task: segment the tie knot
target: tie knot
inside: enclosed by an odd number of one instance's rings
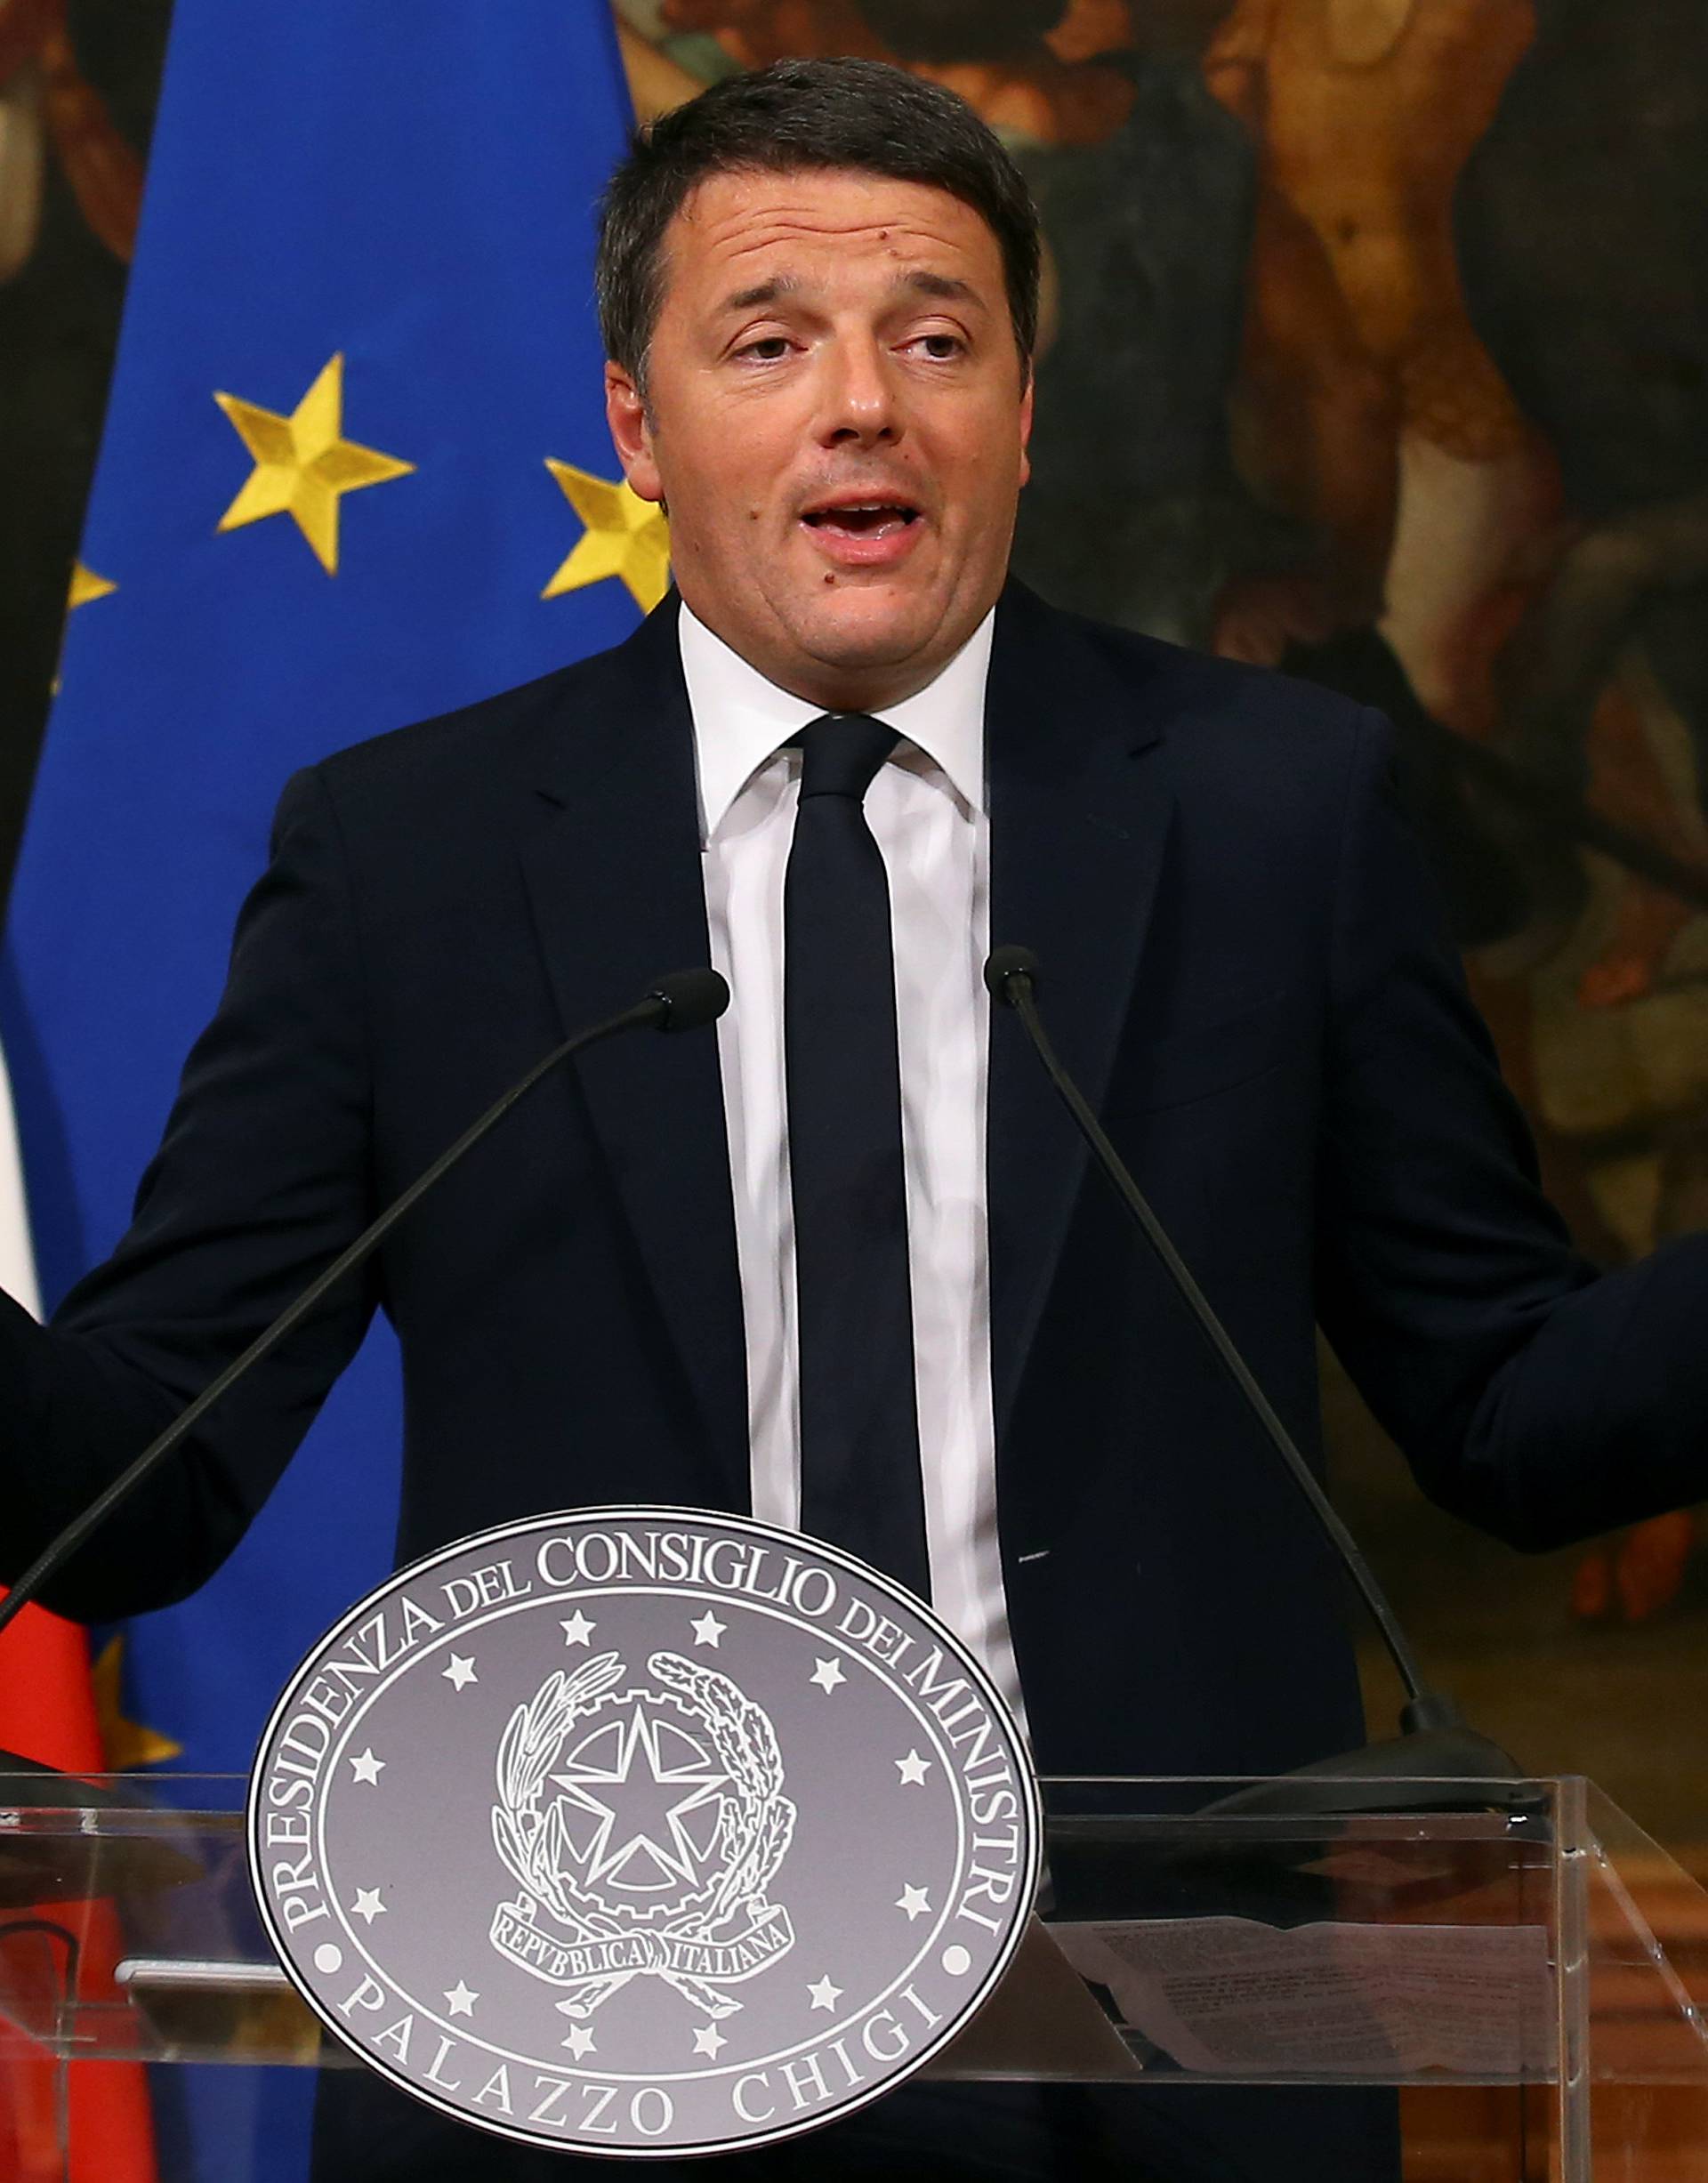
[[[799,738],[803,755],[800,796],[836,795],[861,803],[872,780],[899,739],[896,730],[871,716],[858,713],[825,714],[805,726]]]

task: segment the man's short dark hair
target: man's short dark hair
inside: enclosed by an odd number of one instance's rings
[[[1037,212],[1022,175],[998,140],[968,104],[953,93],[882,62],[852,59],[786,59],[758,71],[729,77],[635,133],[630,155],[613,176],[604,197],[596,272],[599,312],[607,354],[630,374],[644,395],[646,359],[663,297],[665,230],[691,193],[709,178],[729,173],[849,169],[938,188],[964,202],[985,221],[999,244],[1012,326],[1025,376],[1036,339],[1041,246]]]

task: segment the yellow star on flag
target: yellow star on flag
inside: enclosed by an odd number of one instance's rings
[[[613,576],[620,577],[643,612],[649,612],[664,596],[669,583],[669,528],[661,508],[639,497],[624,481],[613,482],[548,457],[545,465],[585,528],[584,534],[540,595],[544,600]]]
[[[67,602],[68,611],[112,594],[118,589],[117,584],[101,576],[79,560],[74,563]]]
[[[223,392],[214,396],[255,461],[256,467],[216,527],[223,533],[282,512],[289,513],[327,572],[335,576],[339,560],[338,504],[342,494],[407,475],[416,466],[342,438],[343,356],[333,356],[288,417]]]
[[[80,607],[115,593],[118,588],[117,584],[98,575],[78,560],[74,564],[66,601],[66,617]],[[61,673],[57,664],[50,689],[51,697],[58,698],[61,689]]]
[[[92,1666],[91,1678],[102,1745],[109,1768],[122,1772],[165,1761],[181,1755],[183,1745],[125,1716],[121,1695],[124,1641],[123,1635],[111,1638]]]

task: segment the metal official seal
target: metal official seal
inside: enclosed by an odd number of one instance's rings
[[[547,1516],[460,1542],[401,1571],[347,1615],[301,1666],[269,1721],[251,1780],[250,1867],[265,1921],[286,1970],[328,2029],[391,2081],[450,2115],[515,2140],[635,2159],[704,2153],[786,2139],[864,2106],[930,2060],[989,1994],[1016,1949],[1036,1883],[1040,1835],[1036,1793],[1021,1739],[995,1691],[969,1653],[907,1593],[835,1549],[750,1521],[695,1511],[625,1507]]]

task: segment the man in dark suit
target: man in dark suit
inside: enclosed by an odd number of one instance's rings
[[[722,1506],[826,1529],[930,1590],[1020,1705],[1045,1773],[1268,1773],[1355,1744],[1362,1734],[1335,1572],[1309,1517],[1107,1199],[1011,1026],[991,1021],[978,971],[992,939],[1035,947],[1059,1044],[1292,1430],[1317,1446],[1313,1321],[1318,1318],[1432,1495],[1522,1545],[1547,1545],[1701,1494],[1708,1252],[1698,1241],[1599,1279],[1537,1194],[1529,1149],[1387,795],[1383,723],[1319,692],[1071,618],[1003,580],[1029,421],[1038,243],[1023,186],[992,137],[948,94],[868,64],[828,62],[731,80],[659,125],[613,185],[600,268],[613,433],[634,489],[669,504],[680,592],[624,646],[466,712],[350,750],[291,784],[216,1019],[197,1047],[128,1237],[45,1329],[0,1312],[14,1570],[532,1059],[673,965],[716,961],[735,991],[718,1037],[613,1043],[542,1088],[197,1435],[179,1462],[67,1570],[54,1603],[93,1617],[158,1607],[202,1581],[261,1504],[376,1306],[400,1332],[408,1402],[400,1558],[541,1508],[613,1501]],[[905,2090],[853,2123],[752,2162],[754,2174],[1381,2176],[1393,2160],[1388,2104],[1256,2093],[1115,2102]],[[324,2177],[544,2178],[562,2163],[491,2145],[359,2078],[330,2088],[317,2159]]]

